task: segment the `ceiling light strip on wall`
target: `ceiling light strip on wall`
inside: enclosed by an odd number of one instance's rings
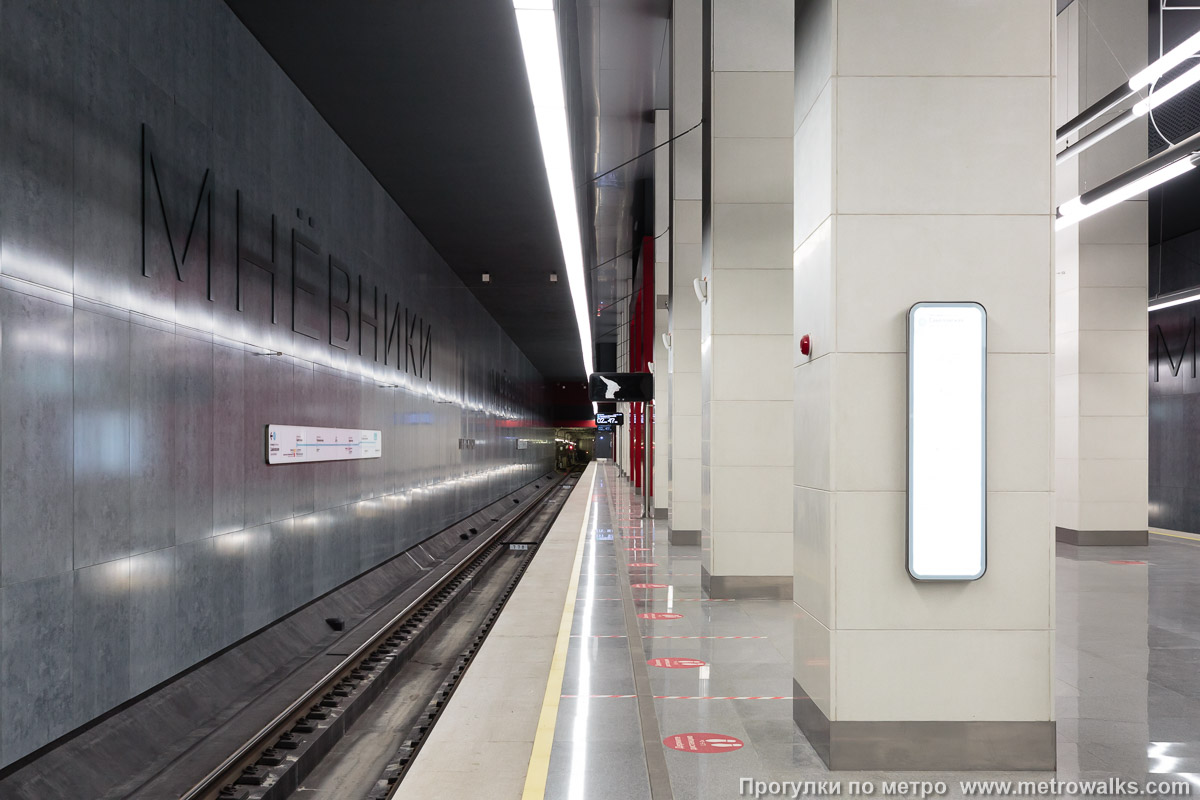
[[[587,310],[587,288],[583,260],[576,192],[571,160],[563,77],[553,0],[513,0],[536,117],[540,141],[580,338],[585,372],[588,376],[594,371],[590,320]]]

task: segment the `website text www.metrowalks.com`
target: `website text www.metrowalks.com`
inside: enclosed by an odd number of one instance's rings
[[[1192,795],[1192,784],[1187,781],[1139,781],[1112,777],[1105,779],[1049,780],[1044,781],[970,780],[954,781],[962,796],[993,797],[1017,796],[1022,797],[1182,797]],[[739,796],[758,798],[785,797],[791,798],[825,796],[872,796],[922,799],[945,796],[950,792],[950,784],[944,781],[765,781],[752,778],[741,778],[739,782]]]

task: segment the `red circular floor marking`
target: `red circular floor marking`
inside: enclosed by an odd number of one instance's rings
[[[682,618],[683,615],[674,613],[650,612],[637,614],[639,618],[654,620],[670,620]]]
[[[657,658],[648,660],[646,665],[650,666],[673,669],[678,669],[695,668],[707,666],[707,662],[697,659],[687,658],[668,657],[664,658]]]
[[[663,740],[663,744],[672,749],[684,752],[708,754],[729,752],[744,747],[744,742],[737,738],[725,735],[712,733],[684,733],[670,736]]]
[[[667,585],[663,584],[651,583],[634,583],[636,584],[631,584],[631,588],[650,589],[656,589],[667,588]]]
[[[639,562],[627,564],[630,567],[656,567],[659,565],[655,563],[648,563]]]
[[[624,549],[627,551],[634,552],[650,552],[652,548],[636,547],[629,547]]]

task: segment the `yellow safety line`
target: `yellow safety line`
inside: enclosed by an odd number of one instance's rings
[[[1195,542],[1200,542],[1200,536],[1193,536],[1163,532],[1161,531],[1151,530],[1148,532],[1154,535],[1165,536]]]
[[[568,649],[592,503],[596,472],[594,469],[588,490],[584,517],[554,651],[523,791],[522,800],[543,800],[545,792],[551,753],[564,677]]]

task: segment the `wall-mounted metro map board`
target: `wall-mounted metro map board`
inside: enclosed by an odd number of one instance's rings
[[[328,461],[379,458],[382,454],[382,438],[380,430],[370,430],[281,425],[267,425],[267,464],[306,463]]]

